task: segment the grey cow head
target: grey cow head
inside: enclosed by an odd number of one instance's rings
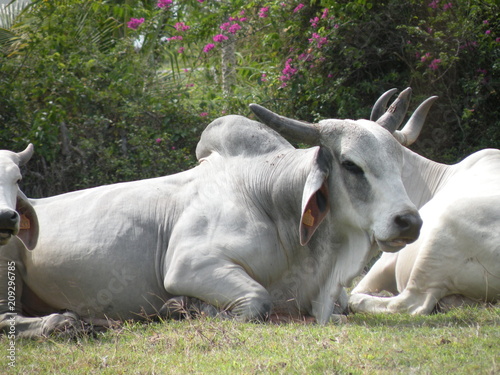
[[[368,233],[372,245],[377,244],[382,250],[391,252],[397,251],[418,238],[422,222],[416,209],[409,199],[404,188],[401,177],[403,161],[403,153],[401,145],[384,129],[372,121],[364,120],[324,120],[317,124],[311,124],[283,117],[253,103],[250,107],[259,119],[289,140],[319,146],[320,162],[323,166],[316,175],[308,179],[305,190],[316,191],[316,194],[304,194],[305,199],[302,203],[302,217],[300,225],[301,243],[306,243],[330,210],[336,218],[336,222],[342,222],[345,226]],[[393,116],[399,116],[407,109],[402,107],[391,109]],[[398,121],[389,115],[388,121]]]
[[[21,176],[19,167],[25,165],[33,155],[34,149],[31,143],[24,151],[17,153],[5,150],[0,150],[0,246],[7,244],[13,235],[18,235],[30,250],[35,246],[38,236],[38,221],[34,210],[26,196],[21,192],[18,186]]]

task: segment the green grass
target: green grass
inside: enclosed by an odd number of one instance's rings
[[[404,315],[351,315],[346,325],[305,325],[294,323],[283,325],[243,323],[213,319],[199,319],[148,324],[126,323],[121,328],[91,337],[86,336],[72,341],[61,339],[17,340],[16,345],[17,352],[15,369],[10,368],[3,354],[0,373],[37,374],[454,374],[500,374],[500,308],[458,308],[447,313],[423,317]],[[8,340],[3,336],[0,345],[7,352]]]

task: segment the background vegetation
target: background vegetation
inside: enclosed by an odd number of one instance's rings
[[[500,73],[500,5],[494,0],[445,1],[441,0],[335,1],[331,0],[235,1],[211,0],[60,0],[23,2],[14,0],[0,12],[0,141],[3,149],[22,150],[29,141],[35,144],[36,156],[28,166],[23,188],[30,197],[44,196],[101,184],[164,175],[186,169],[195,164],[194,148],[201,132],[212,119],[230,113],[249,115],[248,104],[256,101],[286,116],[312,121],[324,118],[368,118],[372,104],[388,88],[413,87],[415,106],[428,96],[437,95],[441,98],[434,106],[424,133],[414,149],[438,161],[455,162],[475,150],[487,147],[500,147],[499,77]]]

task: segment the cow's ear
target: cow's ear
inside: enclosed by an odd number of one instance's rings
[[[18,236],[29,250],[34,249],[36,245],[38,240],[39,228],[37,216],[35,211],[33,207],[25,195],[18,189],[17,202],[16,209],[20,216],[20,226]]]
[[[329,200],[328,173],[324,168],[321,168],[317,165],[309,174],[305,185],[302,200],[302,212],[300,226],[300,242],[303,246],[307,244],[318,227],[325,217],[329,210],[330,205]]]

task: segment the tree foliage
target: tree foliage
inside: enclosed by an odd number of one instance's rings
[[[324,118],[368,118],[374,101],[387,89],[413,87],[415,104],[432,94],[441,97],[434,106],[423,134],[415,146],[416,150],[439,161],[453,162],[480,148],[500,146],[500,109],[499,105],[500,45],[499,5],[493,0],[471,0],[460,2],[437,0],[374,1],[292,0],[274,1],[172,0],[61,0],[47,1],[35,0],[0,29],[0,140],[5,149],[22,150],[29,141],[35,144],[36,156],[27,168],[24,190],[31,196],[43,196],[106,183],[163,175],[186,169],[195,164],[194,149],[200,133],[211,119],[230,113],[249,115],[248,103],[257,102],[290,117],[312,121]]]

